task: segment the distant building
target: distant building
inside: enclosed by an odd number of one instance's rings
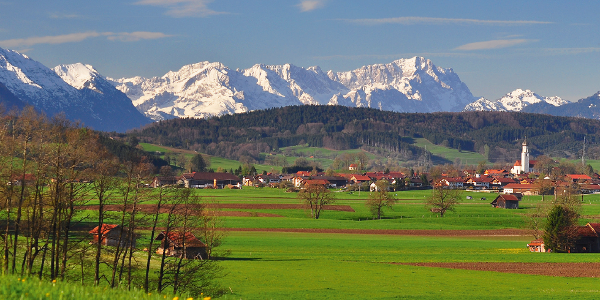
[[[536,162],[535,160],[530,160],[530,155],[526,139],[522,144],[522,147],[521,160],[517,160],[511,170],[511,173],[516,175],[534,172],[533,168]]]

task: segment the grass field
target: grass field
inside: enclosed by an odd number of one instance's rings
[[[475,230],[524,229],[526,214],[541,201],[541,196],[525,196],[518,210],[493,209],[489,204],[496,195],[487,193],[465,192],[456,210],[440,218],[428,211],[423,200],[430,195],[430,190],[394,192],[399,200],[392,210],[387,210],[383,220],[373,220],[365,204],[369,192],[335,192],[337,204],[350,206],[354,211],[324,211],[318,220],[312,220],[304,209],[223,209],[272,213],[282,217],[225,217],[225,227],[229,228],[224,243],[219,250],[231,253],[220,260],[227,275],[218,281],[228,291],[221,299],[346,299],[439,298],[446,299],[563,298],[596,299],[600,290],[598,278],[576,277],[562,277],[404,265],[398,263],[600,263],[600,256],[594,254],[530,253],[525,245],[534,238],[523,234],[465,236],[409,234],[375,234],[365,231],[359,233],[305,232],[310,229],[345,230],[428,230],[435,232],[442,230]],[[131,297],[119,291],[101,296],[86,296],[98,292],[94,289],[78,291],[76,285],[64,287],[64,291],[75,296],[58,298],[52,287],[32,281],[24,283],[9,277],[4,277],[0,296],[32,294],[36,296],[21,299],[154,299],[158,298],[134,292]],[[245,188],[241,190],[194,190],[194,196],[214,199],[223,204],[299,204],[296,194],[269,188]],[[591,220],[600,223],[600,195],[585,195],[584,199],[582,224]],[[235,228],[253,228],[261,231],[242,231]],[[93,219],[94,211],[81,212]],[[54,293],[52,297],[43,298],[44,293]],[[275,228],[280,231],[267,231]]]

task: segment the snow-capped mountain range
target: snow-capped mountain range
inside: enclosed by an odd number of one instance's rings
[[[532,104],[545,103],[555,106],[559,106],[571,103],[558,97],[543,97],[529,90],[516,89],[516,90],[506,95],[495,101],[491,101],[485,98],[481,98],[472,103],[468,104],[464,109],[464,111],[521,111],[526,107]]]
[[[52,116],[58,113],[64,113],[67,118],[74,121],[79,120],[85,125],[99,130],[112,131],[123,131],[152,122],[137,111],[125,94],[117,90],[108,81],[89,65],[78,64],[58,66],[54,69],[50,69],[38,62],[18,52],[0,48],[0,84],[5,88],[0,99],[9,106],[16,103],[3,100],[13,97],[25,103],[33,106],[38,110]],[[16,107],[21,106],[17,102]]]
[[[233,70],[219,63],[204,62],[185,66],[175,72],[169,72],[161,77],[145,78],[141,77],[112,79],[113,84],[131,99],[140,112],[155,120],[167,119],[177,117],[205,117],[292,105],[312,104],[329,105],[342,105],[356,107],[369,107],[400,112],[417,112],[460,111],[475,99],[469,89],[452,70],[436,67],[430,60],[420,57],[414,57],[410,59],[400,59],[388,64],[371,65],[347,72],[324,72],[318,67],[303,68],[288,64],[282,65],[256,65],[246,70]]]
[[[143,125],[152,121],[182,117],[194,117],[198,118],[292,105],[341,105],[355,107],[368,107],[398,112],[521,111],[600,118],[600,111],[596,112],[596,107],[600,107],[600,96],[595,95],[573,104],[558,97],[543,97],[529,90],[518,89],[494,101],[483,98],[476,99],[453,70],[435,66],[430,60],[420,57],[397,60],[387,64],[370,65],[346,72],[324,72],[318,67],[301,68],[290,64],[278,65],[257,64],[246,70],[233,70],[217,62],[202,62],[184,66],[177,71],[171,71],[161,77],[146,78],[140,77],[113,79],[104,77],[90,65],[81,64],[61,65],[51,69],[15,51],[0,48],[0,102],[7,106],[23,107],[28,104],[50,116],[63,111],[70,120],[81,120],[86,125],[96,129],[108,131],[123,131]]]

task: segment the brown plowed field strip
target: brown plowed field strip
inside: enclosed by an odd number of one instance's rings
[[[279,209],[283,210],[288,209],[306,209],[307,207],[301,204],[238,204],[215,204],[217,205],[209,204],[208,208],[227,209],[257,209],[268,210]],[[355,212],[351,206],[347,205],[326,205],[322,208],[325,210]],[[142,212],[149,213],[154,212],[156,208],[156,204],[141,204],[137,206]],[[105,205],[104,209],[108,211],[119,211],[123,209],[123,205]],[[88,206],[77,206],[76,209],[93,210],[97,210],[99,209],[98,205],[90,205]],[[161,208],[161,213],[167,213],[170,209],[172,205],[163,205]],[[192,205],[196,207],[200,205]]]
[[[393,263],[393,264],[443,268],[459,269],[481,271],[489,271],[507,273],[513,273],[565,277],[600,277],[600,263],[541,263],[489,262],[460,262],[458,263]]]
[[[222,230],[231,231],[245,231],[268,232],[289,232],[312,233],[348,234],[360,234],[383,235],[419,236],[464,237],[476,237],[499,236],[530,236],[531,234],[530,230],[510,229],[484,230],[390,230],[368,229],[330,229],[296,228],[225,228]]]

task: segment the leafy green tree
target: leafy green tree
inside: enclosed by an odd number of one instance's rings
[[[320,216],[320,214],[325,205],[331,204],[335,202],[335,198],[333,194],[323,185],[315,184],[311,184],[302,189],[298,194],[298,198],[307,205],[311,212],[311,217],[317,220]]]
[[[428,198],[426,204],[430,209],[433,213],[439,213],[440,217],[443,217],[447,211],[454,211],[462,193],[462,190],[456,189],[445,188],[441,186],[437,186],[433,188],[432,196]]]
[[[380,219],[383,214],[383,208],[387,207],[391,209],[397,201],[389,192],[389,182],[386,180],[380,180],[375,183],[378,189],[369,195],[369,199],[366,201],[366,205],[369,209],[375,218]]]
[[[549,212],[544,230],[543,238],[545,247],[553,252],[568,252],[575,242],[577,237],[577,222],[579,214],[568,206],[559,204],[554,206]]]
[[[205,161],[205,160],[201,154],[196,154],[191,158],[189,171],[192,172],[201,172],[206,170],[207,165]]]

